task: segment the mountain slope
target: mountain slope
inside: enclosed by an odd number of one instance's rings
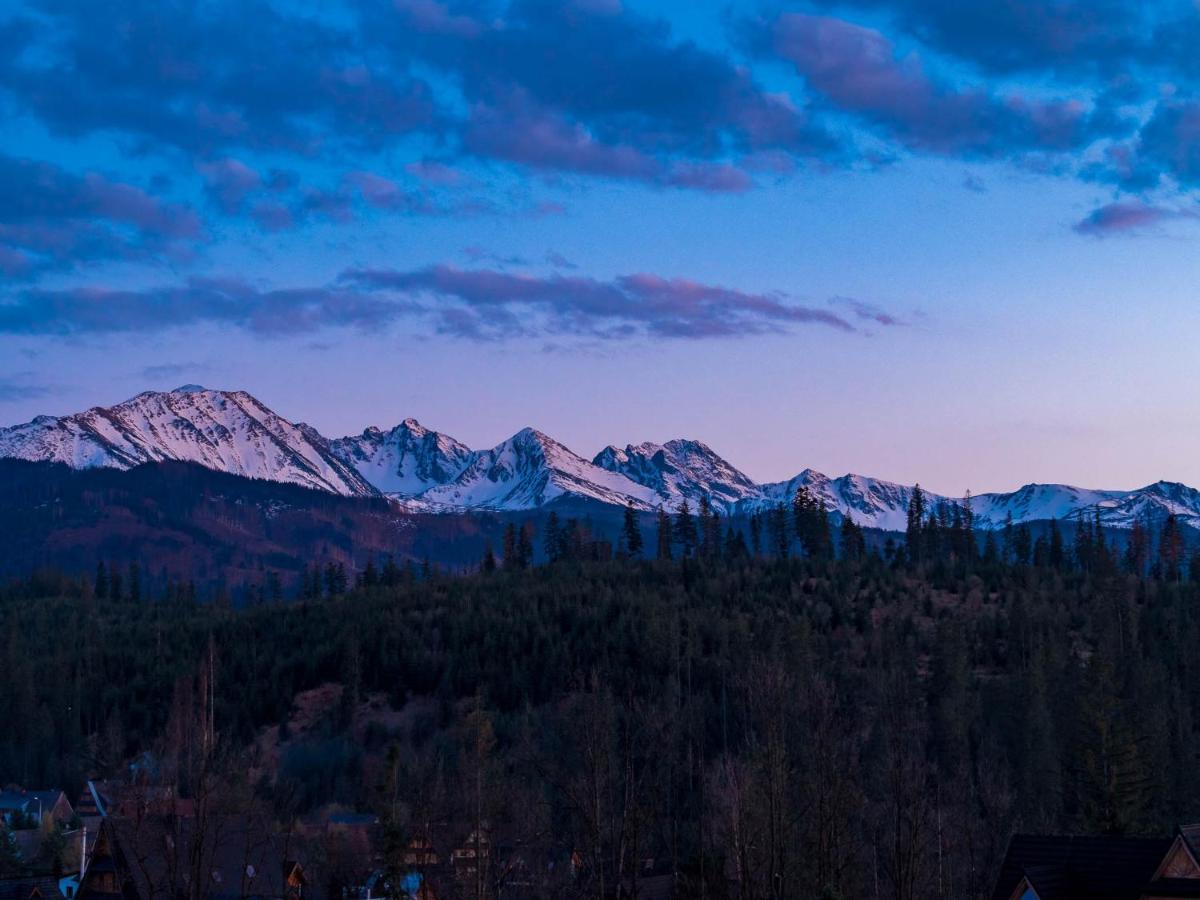
[[[337,457],[355,469],[361,477],[383,493],[413,496],[435,486],[449,483],[459,476],[473,461],[475,455],[469,448],[449,436],[427,429],[414,419],[410,418],[386,432],[374,426],[367,428],[360,435],[344,437],[330,442],[330,448]]]
[[[102,467],[128,469],[145,462],[173,460],[195,462],[208,468],[232,474],[306,486],[344,495],[370,495],[376,491],[354,470],[331,452],[328,441],[308,425],[288,422],[244,391],[224,392],[190,385],[168,392],[145,392],[113,407],[98,407],[66,417],[41,416],[26,424],[0,430],[0,457],[63,463],[78,469]]]
[[[693,440],[673,440],[661,445],[648,442],[636,445],[627,445],[623,450],[611,445],[602,450],[592,461],[595,465],[608,471],[620,474],[653,491],[664,506],[674,509],[686,498],[694,510],[701,497],[706,497],[720,509],[726,510],[739,501],[759,494],[759,487],[747,476],[738,470],[701,442]]]
[[[792,500],[798,488],[805,485],[837,517],[848,514],[863,526],[902,531],[914,487],[855,474],[833,478],[808,468],[786,481],[758,484],[698,440],[607,446],[590,463],[544,433],[527,428],[490,450],[476,451],[409,418],[387,431],[371,426],[358,435],[330,441],[306,424],[289,422],[244,391],[225,392],[190,385],[168,392],[146,392],[110,408],[99,407],[64,417],[41,416],[28,423],[0,429],[0,458],[63,463],[75,469],[129,469],[147,462],[184,461],[229,474],[304,486],[351,497],[385,494],[413,511],[454,512],[466,510],[523,511],[570,501],[673,511],[686,499],[694,508],[704,496],[725,514],[746,515]],[[1105,526],[1128,529],[1137,521],[1159,522],[1169,514],[1200,529],[1200,491],[1183,484],[1161,481],[1132,491],[1094,490],[1062,484],[1028,484],[1014,491],[977,494],[970,500],[978,528],[1000,528],[1010,517],[1014,523],[1098,515]],[[963,501],[927,492],[928,506]]]
[[[545,434],[527,427],[493,449],[477,453],[475,459],[453,483],[431,488],[416,499],[430,508],[445,507],[454,509],[475,508],[498,510],[521,510],[532,509],[566,496],[619,505],[633,502],[638,509],[649,510],[656,505],[653,491],[632,481],[621,474],[610,472],[585,460]]]

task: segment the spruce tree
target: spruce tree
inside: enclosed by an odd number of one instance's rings
[[[673,527],[669,516],[664,509],[660,506],[657,513],[656,558],[660,560],[672,560],[672,531]]]
[[[675,541],[681,545],[683,558],[694,556],[698,538],[696,525],[686,498],[684,498],[681,503],[676,515],[675,524]]]
[[[926,505],[925,495],[919,484],[914,485],[907,509],[906,522],[906,547],[910,561],[919,565],[924,561],[925,555],[924,540]]]
[[[643,541],[635,510],[630,500],[625,507],[622,534],[625,545],[626,551],[631,558],[637,559],[641,557],[643,546]]]

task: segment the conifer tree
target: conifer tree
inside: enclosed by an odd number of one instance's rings
[[[924,560],[925,554],[924,541],[926,506],[925,495],[919,484],[914,485],[907,509],[906,522],[906,546],[909,559],[914,563],[920,565]]]
[[[684,558],[691,557],[695,552],[698,538],[696,525],[686,498],[684,498],[677,512],[675,522],[675,542],[681,545],[681,551]]]
[[[787,512],[783,503],[777,503],[770,511],[768,515],[768,528],[776,558],[785,559],[789,556],[789,547],[790,543]]]
[[[660,505],[657,512],[656,559],[661,560],[672,560],[672,531],[673,527],[669,515]]]
[[[750,535],[750,548],[755,559],[762,555],[762,528],[761,519],[759,513],[755,512],[750,517],[749,525]]]
[[[481,571],[485,573],[492,573],[496,571],[497,565],[497,561],[490,542],[485,545],[485,550],[481,565]]]
[[[853,560],[858,560],[864,557],[866,553],[865,537],[861,528],[854,520],[851,512],[847,509],[843,514],[840,532],[841,555],[844,559]]]
[[[1177,518],[1174,514],[1169,514],[1164,521],[1159,540],[1158,555],[1158,566],[1160,575],[1164,580],[1173,582],[1179,580],[1181,567],[1183,560],[1183,536]]]
[[[97,565],[94,589],[95,596],[99,599],[104,599],[108,597],[109,583],[107,569],[103,560],[100,560]]]
[[[628,555],[635,559],[640,558],[643,550],[643,541],[635,510],[630,500],[625,507],[622,534]]]
[[[1065,563],[1065,553],[1063,541],[1057,518],[1051,518],[1049,528],[1049,565],[1056,570],[1061,570]]]

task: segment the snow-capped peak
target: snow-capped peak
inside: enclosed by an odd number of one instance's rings
[[[590,463],[542,431],[527,427],[490,450],[477,451],[408,417],[388,431],[372,425],[359,434],[330,441],[309,425],[286,421],[245,391],[219,391],[189,383],[169,392],[147,391],[112,407],[97,407],[69,416],[39,416],[25,424],[0,429],[0,456],[63,463],[77,468],[106,467],[125,469],[147,462],[180,459],[238,475],[291,483],[348,495],[385,493],[431,511],[467,509],[524,510],[571,498],[613,505],[633,504],[639,510],[674,509],[686,499],[695,509],[702,497],[727,514],[746,514],[791,501],[802,485],[836,516],[848,515],[861,525],[891,530],[903,530],[914,487],[855,474],[832,478],[808,467],[789,480],[758,485],[700,441],[682,439],[605,447]],[[1012,492],[976,494],[969,503],[980,528],[1000,528],[1010,519],[1014,522],[1098,516],[1107,527],[1131,527],[1136,521],[1159,521],[1169,514],[1200,528],[1200,491],[1178,482],[1159,481],[1131,491],[1095,490],[1063,484],[1027,484]],[[926,492],[928,509],[965,501]]]
[[[412,496],[435,486],[445,484],[456,478],[473,460],[474,455],[468,447],[448,436],[427,429],[415,419],[407,418],[386,433],[376,426],[367,427],[360,435],[341,438],[331,442],[331,449],[335,455],[356,470],[360,476],[384,493]]]
[[[653,492],[621,475],[605,470],[580,457],[543,432],[527,427],[492,449],[477,453],[473,462],[453,483],[426,491],[419,499],[427,503],[455,507],[519,510],[535,508],[567,495],[612,504],[622,505],[631,502],[640,509],[650,509],[655,505]]]
[[[190,461],[233,474],[298,484],[345,495],[371,494],[375,491],[351,469],[330,453],[327,441],[307,426],[286,421],[245,392],[223,392],[191,386],[192,390],[145,392],[112,407],[97,407],[67,417],[39,417],[26,424],[0,430],[0,456],[65,463],[77,468],[107,467],[127,469],[145,462],[169,460]]]
[[[675,439],[661,445],[648,442],[626,446],[623,450],[611,445],[600,452],[592,461],[596,466],[620,474],[653,491],[661,503],[669,507],[675,507],[685,499],[695,507],[701,497],[706,497],[719,508],[728,509],[739,501],[756,494],[758,489],[754,482],[698,440]]]

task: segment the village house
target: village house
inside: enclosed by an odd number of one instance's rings
[[[62,790],[33,790],[7,789],[0,792],[0,817],[8,828],[36,828],[47,822],[53,822],[64,825],[71,822],[75,814],[72,805]]]
[[[1173,836],[1159,838],[1015,835],[1011,840],[991,900],[1156,900],[1200,898],[1200,825],[1180,826]]]

